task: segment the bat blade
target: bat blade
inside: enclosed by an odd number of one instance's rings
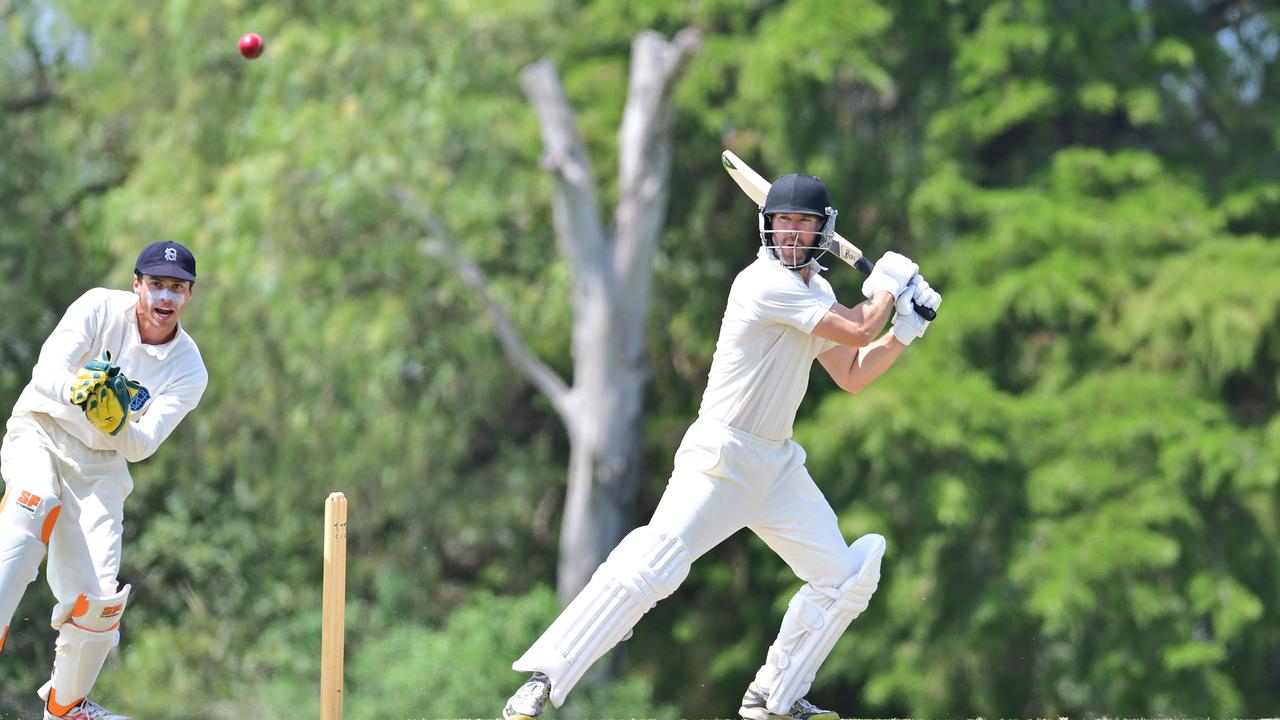
[[[761,208],[764,204],[772,183],[756,172],[731,151],[727,149],[721,153],[722,165],[741,190]],[[855,245],[837,233],[833,233],[832,252],[841,260],[865,274],[869,275],[873,268],[872,263],[866,259],[862,251]],[[935,311],[930,308],[917,305],[915,310],[928,321],[934,319]]]
[[[756,204],[762,206],[765,202],[771,183],[753,170],[731,151],[726,149],[722,153],[721,157],[724,168],[748,197],[752,199]]]

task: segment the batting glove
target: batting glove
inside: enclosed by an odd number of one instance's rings
[[[915,311],[915,306],[928,307],[936,311],[942,302],[942,295],[934,290],[922,276],[917,274],[911,280],[907,288],[897,297],[896,310],[892,324],[892,333],[903,345],[909,345],[917,338],[922,337],[930,323]]]
[[[888,292],[896,299],[901,295],[911,279],[918,272],[918,265],[905,256],[891,251],[885,253],[875,265],[872,271],[862,285],[862,292],[866,298],[871,299],[877,292]]]
[[[942,298],[941,294],[931,287],[927,280],[921,274],[915,274],[906,288],[896,299],[896,314],[908,314],[914,310],[914,306],[927,307],[936,311],[940,305]]]

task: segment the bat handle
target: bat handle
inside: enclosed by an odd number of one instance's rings
[[[917,313],[927,321],[933,321],[936,316],[936,311],[928,307],[913,303],[914,308]],[[855,263],[854,267],[865,275],[870,275],[873,269],[873,265],[864,255]]]

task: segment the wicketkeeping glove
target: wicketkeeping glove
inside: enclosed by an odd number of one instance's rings
[[[73,404],[83,407],[93,393],[110,379],[118,375],[120,368],[111,362],[111,353],[104,349],[98,357],[88,362],[77,374],[75,378],[68,387],[68,400]]]
[[[123,429],[129,417],[131,400],[141,388],[141,384],[127,379],[116,367],[116,373],[94,390],[82,406],[87,419],[100,431],[108,435],[116,435]]]

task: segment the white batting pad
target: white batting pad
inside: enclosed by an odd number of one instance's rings
[[[878,534],[868,534],[855,541],[849,551],[858,562],[859,570],[838,588],[825,588],[807,584],[790,600],[777,638],[768,651],[766,663],[757,674],[756,682],[767,694],[767,709],[778,716],[787,714],[796,700],[806,696],[819,668],[851,622],[866,609],[879,581],[881,560],[886,547],[886,540]]]
[[[115,595],[103,597],[82,595],[75,605],[70,618],[61,625],[55,644],[55,659],[52,677],[40,693],[52,711],[59,713],[86,697],[94,684],[111,649],[119,642],[118,627],[131,587],[127,585]]]
[[[644,526],[633,531],[625,537],[596,571],[587,585],[525,654],[512,665],[514,670],[527,672],[542,671],[551,681],[551,700],[556,707],[560,707],[570,691],[594,662],[627,636],[637,621],[659,601],[670,595],[688,575],[692,560],[688,549],[680,538]]]
[[[58,498],[36,496],[29,492],[11,489],[0,509],[0,649],[7,634],[8,625],[28,585],[36,578],[40,562],[45,553],[48,538],[61,506]]]

